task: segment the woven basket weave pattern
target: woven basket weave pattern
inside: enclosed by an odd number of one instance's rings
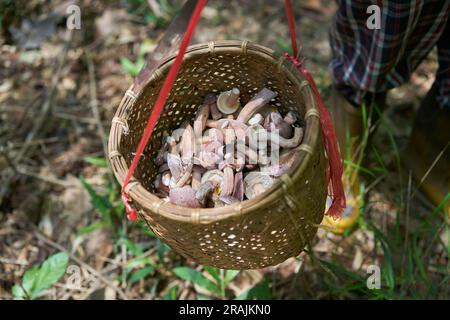
[[[236,41],[224,41],[219,43],[199,44],[188,49],[181,69],[173,86],[164,111],[143,154],[128,190],[140,216],[158,236],[183,255],[194,259],[200,263],[228,269],[255,269],[279,263],[290,257],[298,255],[304,247],[314,236],[323,215],[326,194],[324,169],[325,163],[318,116],[311,90],[299,73],[286,61],[277,58],[271,50],[254,44]],[[279,95],[269,103],[284,112],[291,110],[298,112],[305,130],[305,136],[299,151],[299,159],[288,175],[284,175],[270,190],[258,197],[235,205],[214,209],[195,209],[176,207],[152,195],[153,183],[158,168],[154,165],[153,160],[161,145],[163,135],[179,127],[184,120],[191,121],[207,93],[228,90],[232,87],[238,87],[241,92],[241,101],[245,103],[265,86]],[[120,105],[112,126],[109,144],[109,154],[112,167],[117,179],[122,183],[134,154],[173,57],[170,57],[161,65],[141,92],[136,94],[129,90]]]

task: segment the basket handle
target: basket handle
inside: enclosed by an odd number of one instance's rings
[[[134,80],[134,91],[139,92],[149,81],[154,71],[160,64],[162,59],[167,56],[176,48],[177,48],[188,25],[191,17],[196,7],[197,1],[195,0],[187,0],[176,18],[174,18],[161,38],[157,41],[157,45],[153,52],[148,57],[144,66]]]

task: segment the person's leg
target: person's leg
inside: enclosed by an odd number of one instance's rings
[[[348,1],[338,0],[338,9],[330,33],[330,41],[333,57],[330,65],[332,70],[333,80],[333,89],[329,105],[333,118],[342,154],[348,149],[353,154],[362,134],[361,105],[365,104],[368,115],[372,113],[371,108],[375,101],[379,108],[383,108],[383,97],[389,89],[396,87],[408,81],[411,74],[419,64],[429,53],[443,33],[450,13],[450,1],[443,1],[423,0],[403,2],[397,1],[379,1],[381,23],[379,29],[371,29],[366,26],[367,20],[371,14],[366,12],[369,6],[373,5],[373,1]],[[357,216],[358,201],[353,199],[352,192],[358,181],[357,172],[352,175],[352,183],[348,186],[350,203],[354,203],[354,208],[346,211],[353,217]],[[348,142],[356,142],[348,146]],[[357,159],[352,155],[351,160]]]
[[[437,44],[438,61],[439,65],[435,82],[419,108],[403,161],[411,171],[414,177],[419,183],[426,195],[433,201],[435,205],[439,205],[450,191],[450,130],[449,126],[450,122],[450,20],[449,18],[445,30],[442,34]],[[448,214],[450,214],[450,201],[448,201],[445,207]]]

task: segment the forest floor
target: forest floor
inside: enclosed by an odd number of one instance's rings
[[[63,251],[68,253],[67,271],[58,282],[36,291],[35,298],[56,299],[112,299],[263,298],[278,299],[361,298],[382,299],[449,298],[449,218],[426,200],[399,159],[410,133],[415,113],[421,100],[433,83],[437,64],[435,53],[429,55],[412,76],[409,83],[389,92],[386,111],[379,122],[372,146],[366,151],[360,188],[364,200],[358,224],[343,235],[337,235],[322,229],[305,252],[274,267],[238,272],[205,267],[183,258],[160,241],[141,223],[126,221],[116,184],[106,163],[104,147],[114,113],[146,53],[150,52],[179,6],[180,1],[131,0],[125,1],[81,1],[81,30],[67,31],[65,9],[69,1],[57,0],[45,5],[40,1],[29,1],[22,7],[7,1],[0,14],[2,29],[0,43],[0,300],[23,296],[13,285],[27,289],[25,271],[42,263],[52,254]],[[283,52],[289,49],[289,36],[282,0],[209,2],[192,43],[223,39],[246,39]],[[330,91],[328,30],[335,10],[334,2],[323,0],[321,6],[313,6],[321,1],[307,1],[296,9],[298,31],[303,41],[302,54],[325,99]],[[368,269],[373,264],[381,269],[381,289],[367,288]]]

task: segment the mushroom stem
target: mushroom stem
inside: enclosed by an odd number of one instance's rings
[[[279,130],[278,131],[280,136],[287,139],[291,138],[293,134],[293,130],[292,126],[284,121],[282,116],[277,112],[273,112],[270,114],[271,116],[272,121],[270,125],[271,131]]]
[[[201,166],[195,165],[194,166],[192,172],[192,177],[191,186],[194,190],[198,190],[200,188],[201,182],[202,172],[204,171]]]
[[[294,112],[293,111],[289,111],[284,118],[284,122],[288,123],[289,125],[293,125],[296,121],[297,123],[298,118]]]
[[[220,195],[224,196],[228,196],[232,194],[233,193],[234,185],[234,176],[233,169],[229,166],[228,166],[223,169],[224,175],[223,180],[221,184],[221,191]]]
[[[223,92],[220,94],[217,100],[217,106],[220,111],[225,114],[230,115],[228,114],[233,114],[239,107],[240,106],[239,101],[239,96],[240,92],[238,88],[233,88],[232,90]]]
[[[187,163],[192,162],[192,158],[194,154],[194,133],[193,128],[189,125],[185,128],[184,133],[181,142],[181,157],[182,161],[186,164]]]
[[[175,187],[181,187],[185,185],[191,176],[191,174],[193,167],[193,161],[189,162],[184,173],[183,174],[176,183]]]
[[[210,196],[213,191],[215,187],[213,183],[210,181],[206,181],[205,183],[201,184],[196,192],[195,196],[198,201],[204,206],[206,205],[207,198]]]
[[[237,119],[239,121],[242,123],[247,123],[254,113],[255,113],[272,99],[278,95],[274,92],[266,88],[264,88],[256,95],[244,106]]]
[[[280,136],[275,136],[275,134],[271,133],[270,136],[271,142],[278,145],[283,148],[294,148],[298,146],[301,142],[303,137],[303,129],[299,127],[294,127],[294,135],[291,139],[286,139]]]

